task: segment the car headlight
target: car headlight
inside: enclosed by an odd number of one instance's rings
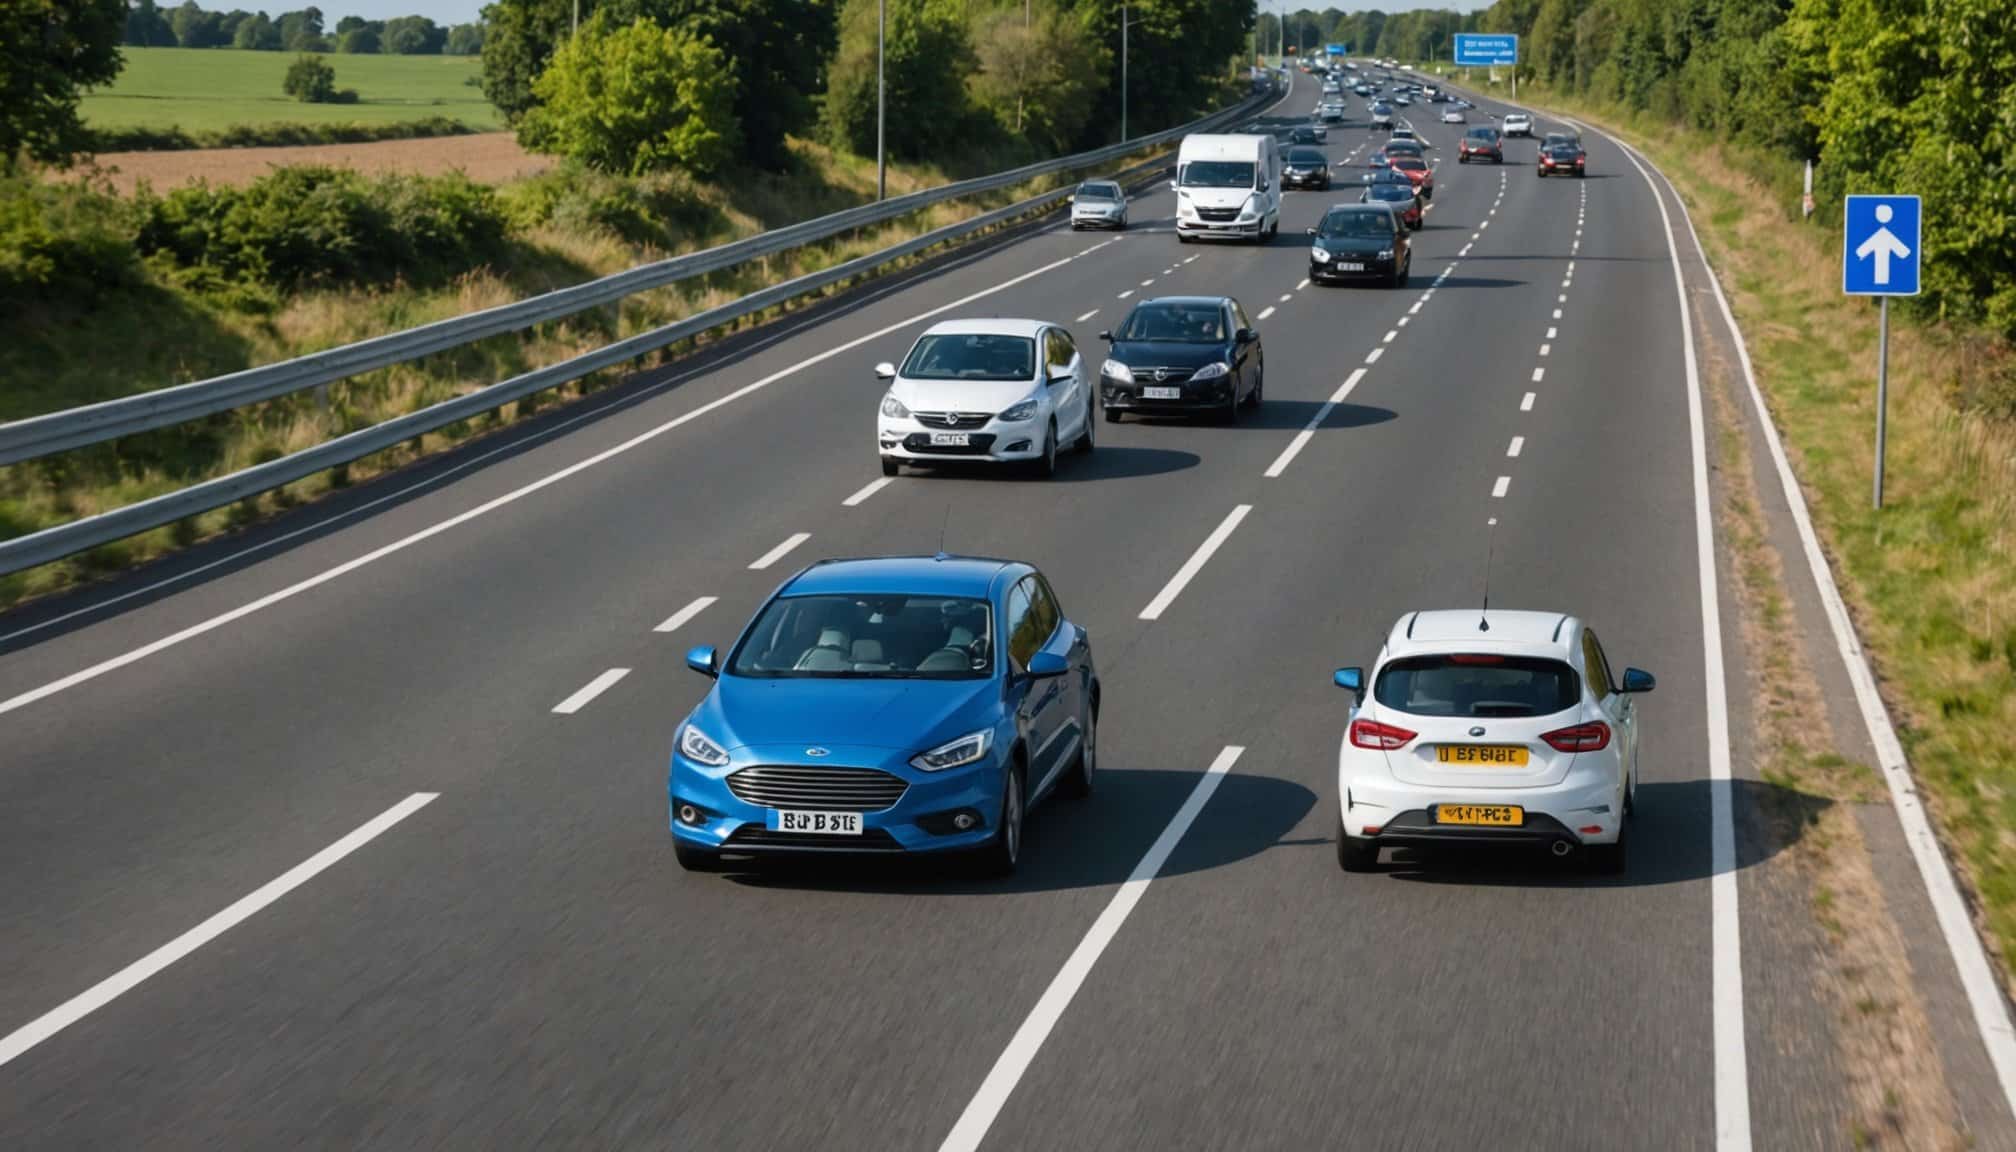
[[[949,741],[912,758],[910,762],[913,767],[926,772],[941,771],[974,763],[984,758],[992,747],[992,729],[983,729]]]
[[[1310,255],[1313,260],[1319,263],[1328,263],[1330,256],[1326,249],[1320,245],[1314,245],[1310,251]]]
[[[718,744],[689,723],[681,731],[678,742],[679,751],[688,758],[711,767],[725,766],[729,761],[729,756]]]
[[[911,411],[891,392],[886,394],[880,405],[880,411],[883,416],[893,419],[905,419],[910,417]]]
[[[1226,375],[1231,368],[1224,360],[1206,365],[1192,375],[1191,380],[1196,381],[1215,379]]]
[[[1032,397],[1017,403],[1002,411],[998,414],[997,419],[1003,422],[1014,423],[1028,420],[1035,415],[1039,406],[1038,400]]]
[[[1259,196],[1256,194],[1249,197],[1241,209],[1241,216],[1243,217],[1256,215],[1259,211]]]
[[[1378,253],[1376,259],[1383,260],[1391,260],[1394,256],[1394,250],[1389,248]]]
[[[1130,368],[1126,365],[1114,359],[1109,358],[1103,364],[1101,370],[1102,375],[1123,383],[1132,383],[1134,378]]]

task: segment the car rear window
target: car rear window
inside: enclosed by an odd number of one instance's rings
[[[1483,139],[1492,139],[1495,135],[1495,129],[1487,126],[1474,127],[1469,130],[1466,135],[1472,138]]]
[[[1305,165],[1311,164],[1320,165],[1326,163],[1327,158],[1324,152],[1313,149],[1291,149],[1287,160],[1292,164]]]
[[[1485,654],[1453,654],[1402,658],[1383,666],[1374,685],[1374,697],[1383,708],[1426,717],[1517,717],[1550,715],[1573,708],[1580,698],[1577,674],[1567,663],[1549,658]]]

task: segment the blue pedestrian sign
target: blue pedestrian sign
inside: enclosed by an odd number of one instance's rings
[[[1911,296],[1919,294],[1922,245],[1920,197],[1908,195],[1851,195],[1846,198],[1843,276],[1843,292],[1850,295]]]
[[[1518,36],[1514,34],[1456,34],[1453,39],[1453,63],[1458,66],[1472,67],[1511,66],[1518,62]]]

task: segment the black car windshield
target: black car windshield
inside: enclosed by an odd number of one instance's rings
[[[1578,142],[1574,137],[1562,134],[1551,134],[1545,138],[1544,146],[1548,148],[1563,147],[1578,147]]]
[[[1105,184],[1084,184],[1079,187],[1076,194],[1078,199],[1112,200],[1117,198],[1117,190],[1114,186]]]
[[[961,379],[1006,381],[1034,379],[1034,340],[1028,337],[981,333],[951,333],[947,334],[928,334],[919,340],[902,367],[901,374],[910,379]]]
[[[1416,715],[1434,717],[1522,717],[1551,715],[1575,707],[1579,699],[1577,675],[1566,663],[1541,657],[1454,654],[1404,658],[1390,662],[1379,673],[1373,692],[1382,707]]]
[[[1254,186],[1255,164],[1248,162],[1218,161],[1193,161],[1182,166],[1178,181],[1184,185],[1196,187],[1248,188]]]
[[[1187,303],[1160,302],[1140,305],[1131,313],[1115,336],[1117,341],[1167,342],[1213,344],[1224,342],[1227,338],[1223,308],[1215,302],[1199,302]]]
[[[1394,229],[1390,214],[1383,209],[1354,210],[1347,209],[1330,212],[1323,220],[1319,228],[1319,235],[1325,238],[1348,239],[1375,239],[1392,237]]]
[[[1471,128],[1466,134],[1469,138],[1487,140],[1494,139],[1496,135],[1496,129],[1486,126]]]
[[[983,599],[895,594],[789,596],[772,600],[746,634],[727,667],[730,675],[760,678],[982,679],[992,673],[991,606]]]
[[[1287,162],[1292,165],[1303,166],[1312,165],[1320,167],[1327,163],[1326,153],[1310,148],[1292,149],[1288,154]]]
[[[1388,104],[1381,103],[1373,105],[1372,112],[1376,115],[1381,115],[1390,114],[1392,109]]]
[[[1399,203],[1414,200],[1415,193],[1408,185],[1378,184],[1370,187],[1366,194],[1368,199],[1383,202]]]

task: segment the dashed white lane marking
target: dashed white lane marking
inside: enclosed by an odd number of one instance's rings
[[[1075,322],[1081,323],[1097,315],[1100,309],[1094,308],[1077,317]]]
[[[1547,330],[1546,336],[1550,340],[1557,338],[1558,328],[1550,326]]]
[[[850,507],[858,506],[879,491],[893,482],[893,478],[887,476],[878,478],[843,500],[843,506]]]
[[[1142,281],[1139,286],[1144,288],[1150,286],[1156,281],[1152,277]]]
[[[1117,294],[1117,298],[1122,299],[1126,299],[1132,296],[1134,293],[1134,289],[1128,289]]]
[[[1264,473],[1266,478],[1276,478],[1283,474],[1289,466],[1313,437],[1315,431],[1335,408],[1345,400],[1366,374],[1365,368],[1355,370],[1320,408]]]
[[[1397,327],[1403,328],[1409,324],[1411,318],[1404,316],[1397,321]]]
[[[1524,394],[1520,406],[1520,411],[1525,412],[1530,412],[1533,408],[1536,398],[1536,393],[1528,391]]]
[[[1465,244],[1459,251],[1458,255],[1461,257],[1467,256],[1471,248],[1471,244]]]
[[[1310,280],[1304,277],[1296,286],[1297,291],[1308,288]]]
[[[1198,259],[1198,255],[1192,255],[1181,262],[1186,265]]]
[[[1397,328],[1387,332],[1383,338],[1382,343],[1390,343],[1397,338],[1398,333]]]
[[[1474,231],[1470,239],[1473,242],[1479,239],[1479,233]]]
[[[707,608],[717,602],[717,598],[712,596],[702,596],[683,607],[652,630],[657,633],[672,633],[696,617]]]
[[[1504,498],[1509,487],[1509,476],[1502,475],[1496,478],[1492,491],[1492,498]]]
[[[1539,356],[1544,357],[1549,356],[1551,351],[1551,344],[1543,343],[1539,349]]]
[[[1537,367],[1533,370],[1532,381],[1536,383],[1541,382],[1544,377],[1544,368]]]
[[[1565,294],[1558,296],[1558,302],[1560,303],[1565,304],[1566,298]]]
[[[575,714],[629,674],[629,668],[611,668],[602,673],[551,709],[554,714],[569,715]]]
[[[1514,436],[1511,440],[1506,453],[1507,457],[1514,458],[1519,457],[1523,449],[1524,440],[1523,436]]]
[[[1566,271],[1572,275],[1576,266],[1576,261],[1571,259],[1567,265]]]
[[[1367,355],[1365,363],[1369,364],[1376,363],[1383,354],[1384,347],[1376,347]]]
[[[1558,320],[1562,318],[1562,310],[1558,308],[1553,310],[1552,317],[1553,319]]]
[[[794,534],[749,565],[749,570],[762,570],[768,568],[810,538],[810,533],[799,532]]]
[[[1425,301],[1419,300],[1409,309],[1409,315],[1418,314]]]
[[[1199,547],[1150,603],[1138,616],[1143,620],[1156,620],[1175,600],[1251,511],[1253,505],[1241,504],[1234,509]]]
[[[1292,295],[1283,293],[1279,298],[1279,303],[1284,303],[1292,299]]]
[[[1572,278],[1564,278],[1562,282],[1562,286],[1564,289],[1572,286]]]
[[[1094,967],[1228,771],[1244,751],[1242,746],[1226,746],[1093,924],[1018,1029],[939,1148],[939,1152],[975,1152],[1047,1038]]]
[[[1259,320],[1264,320],[1270,317],[1275,311],[1275,306],[1270,305],[1258,313],[1256,318]]]
[[[439,793],[416,792],[314,855],[159,948],[45,1014],[0,1039],[0,1067],[8,1063],[181,960],[291,892],[437,799]]]
[[[1489,227],[1490,220],[1486,220],[1479,223],[1479,229],[1480,231]]]

